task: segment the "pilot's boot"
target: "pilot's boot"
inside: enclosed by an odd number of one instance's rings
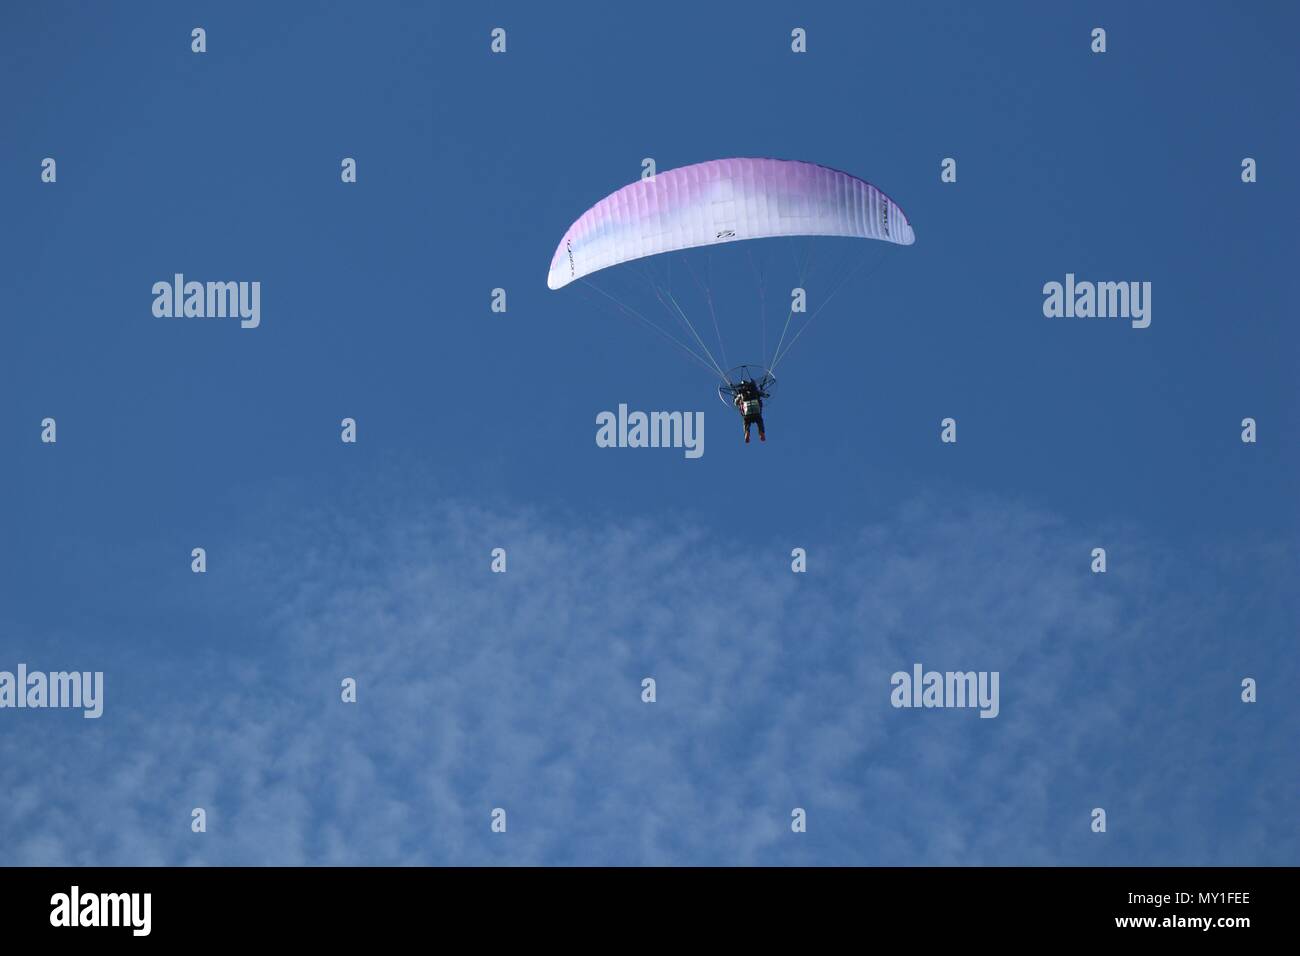
[[[744,441],[746,444],[750,443],[750,434],[749,429],[745,429],[744,437]]]
[[[761,442],[765,442],[765,432],[760,431],[759,435],[760,439]]]

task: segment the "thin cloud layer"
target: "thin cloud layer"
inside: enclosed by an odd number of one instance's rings
[[[1296,863],[1296,774],[1283,759],[1296,728],[1294,704],[1280,702],[1295,674],[1280,634],[1239,634],[1232,617],[1244,596],[1218,594],[1211,568],[1195,579],[1129,531],[1106,531],[1113,570],[1090,575],[1087,555],[1098,537],[1009,502],[984,501],[956,507],[922,499],[831,547],[773,541],[744,564],[705,529],[502,513],[464,504],[346,518],[319,513],[278,516],[260,547],[244,551],[240,580],[218,583],[253,630],[200,658],[125,656],[109,676],[107,713],[99,722],[55,712],[4,712],[0,845],[7,864],[1207,864]],[[974,710],[898,710],[889,705],[890,675],[918,663],[934,669],[1001,673],[1000,716],[981,720]],[[1268,574],[1295,561],[1274,551],[1258,584],[1257,604],[1277,590]],[[1265,680],[1259,705],[1238,702],[1241,676]],[[791,574],[789,549],[809,546],[808,573]],[[339,703],[339,682],[358,679],[359,703]],[[491,548],[507,548],[508,572],[490,573]],[[208,833],[189,832],[190,810],[207,809]],[[1108,833],[1089,832],[1093,807],[1107,810]],[[808,833],[790,832],[793,808],[808,811]],[[507,810],[507,833],[489,832],[494,807]],[[657,681],[657,703],[640,701],[644,677]]]

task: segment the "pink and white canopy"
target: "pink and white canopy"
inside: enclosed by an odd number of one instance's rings
[[[609,266],[665,252],[748,239],[784,236],[835,236],[875,239],[902,245],[914,243],[914,233],[904,213],[888,196],[867,182],[843,172],[807,162],[761,158],[731,158],[680,167],[621,188],[590,208],[568,229],[554,254],[548,276],[548,286],[553,290]]]

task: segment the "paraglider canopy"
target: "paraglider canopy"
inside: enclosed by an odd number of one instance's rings
[[[900,245],[912,245],[915,233],[901,209],[878,188],[848,173],[808,162],[763,158],[731,158],[680,167],[623,187],[596,204],[571,225],[555,251],[548,275],[548,286],[555,290],[592,273],[620,263],[677,250],[742,240],[783,236],[836,236],[879,240]]]

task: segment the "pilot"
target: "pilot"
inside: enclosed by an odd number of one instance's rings
[[[744,379],[735,389],[733,402],[743,418],[745,443],[750,443],[750,428],[753,423],[757,425],[760,441],[765,442],[765,431],[762,413],[763,404],[762,399],[769,396],[751,379]]]

